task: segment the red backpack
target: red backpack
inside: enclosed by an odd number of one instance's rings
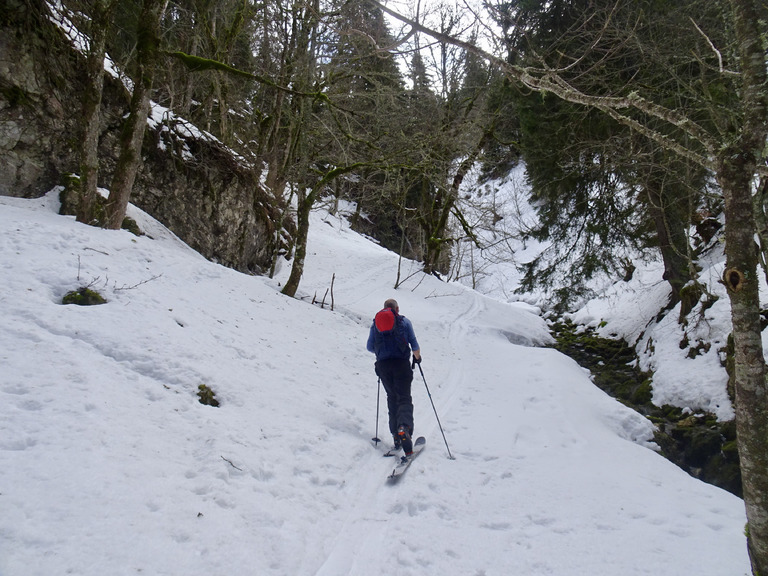
[[[392,308],[384,308],[377,313],[374,320],[376,328],[380,333],[386,333],[392,331],[395,327],[397,323],[397,315]]]
[[[392,308],[384,308],[375,315],[374,322],[375,329],[374,340],[374,349],[378,361],[390,358],[409,358],[410,354],[410,349],[404,329],[402,327],[402,317],[395,312]]]

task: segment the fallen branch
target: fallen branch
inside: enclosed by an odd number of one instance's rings
[[[235,469],[242,472],[243,470],[240,468],[234,465],[232,461],[222,456],[220,457],[229,464]]]
[[[150,282],[160,278],[163,274],[159,274],[150,278],[137,283],[131,286],[124,285],[121,287],[116,287],[112,288],[116,291],[125,290],[129,290],[134,289],[142,285]]]

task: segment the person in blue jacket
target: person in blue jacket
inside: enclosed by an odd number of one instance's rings
[[[390,432],[394,437],[395,448],[402,447],[406,456],[412,453],[412,437],[414,425],[411,386],[413,378],[413,366],[421,361],[420,349],[411,321],[400,315],[398,303],[393,299],[388,299],[384,304],[384,309],[377,313],[371,326],[367,343],[367,350],[376,354],[375,371],[386,390]],[[410,360],[411,351],[413,355],[413,364]]]

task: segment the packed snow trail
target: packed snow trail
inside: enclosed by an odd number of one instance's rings
[[[622,573],[627,574],[681,573],[693,564],[710,574],[731,573],[735,562],[713,550],[703,550],[699,535],[703,525],[714,541],[730,537],[733,547],[742,546],[743,514],[739,500],[732,513],[718,503],[723,492],[694,480],[648,448],[652,428],[647,420],[606,396],[590,382],[584,370],[554,350],[530,347],[548,341],[540,326],[521,320],[527,314],[459,286],[420,276],[410,278],[396,291],[385,286],[382,270],[395,270],[396,255],[352,251],[347,228],[340,225],[335,236],[318,223],[312,228],[326,233],[311,236],[313,258],[305,272],[307,291],[329,274],[323,260],[343,251],[355,276],[348,279],[336,270],[336,302],[354,302],[353,316],[373,315],[390,295],[398,299],[402,313],[412,319],[425,359],[422,366],[456,460],[449,461],[423,384],[417,371],[413,384],[417,435],[425,434],[431,447],[410,469],[401,494],[380,489],[384,500],[368,499],[353,505],[357,519],[347,524],[351,541],[340,535],[321,574],[369,574],[373,565],[386,572],[387,561],[398,574],[489,573],[562,574]],[[360,272],[380,281],[371,292],[361,291],[356,281]],[[355,543],[364,534],[374,542],[375,556],[368,558]],[[682,497],[686,492],[698,495],[695,504]],[[380,541],[389,542],[389,552],[381,553]],[[378,468],[369,483],[378,486]],[[390,267],[380,264],[389,257]]]
[[[709,576],[748,574],[742,501],[688,476],[645,446],[650,424],[596,389],[582,369],[554,350],[533,346],[549,339],[543,322],[525,309],[486,298],[458,285],[415,273],[416,264],[403,261],[403,286],[394,291],[398,257],[351,232],[342,220],[313,215],[301,301],[278,294],[288,267],[274,280],[240,274],[202,259],[141,211],[130,211],[149,236],[91,228],[57,215],[56,195],[33,201],[0,197],[0,488],[0,575],[5,576],[177,574],[330,575],[559,574],[695,574]],[[393,295],[414,324],[424,355],[423,369],[455,460],[449,461],[420,375],[413,380],[416,434],[427,436],[429,446],[397,485],[384,482],[391,460],[372,447],[377,382],[365,341],[373,314]],[[88,283],[105,295],[109,304],[87,308],[60,305],[63,293]],[[335,273],[334,312],[309,303],[313,295],[324,293]],[[200,383],[212,388],[221,407],[201,406],[196,396]]]

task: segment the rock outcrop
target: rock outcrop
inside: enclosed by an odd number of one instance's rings
[[[142,153],[142,164],[130,201],[151,214],[204,256],[238,270],[259,273],[267,271],[278,246],[274,226],[284,208],[260,183],[259,171],[210,136],[190,128],[189,124],[169,114],[148,126]],[[0,194],[32,198],[41,196],[59,183],[65,174],[78,172],[77,138],[79,127],[84,59],[61,29],[50,21],[46,4],[39,0],[3,0],[0,21]],[[129,93],[117,78],[106,75],[101,116],[99,185],[108,189],[118,154],[117,143],[122,120],[128,110]]]

